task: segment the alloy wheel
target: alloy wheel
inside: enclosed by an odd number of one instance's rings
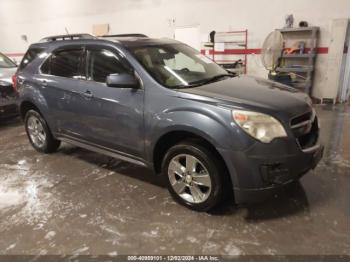
[[[191,155],[187,154],[181,154],[172,158],[169,163],[168,170],[168,175],[170,183],[174,191],[183,199],[191,203],[199,204],[205,202],[208,198],[211,192],[212,186],[211,178],[207,169],[199,159]]]
[[[31,139],[31,140],[35,145],[36,146],[40,148],[44,146],[46,139],[46,133],[44,128],[41,122],[37,117],[32,115],[32,116],[29,117],[27,121],[27,127],[28,133]]]

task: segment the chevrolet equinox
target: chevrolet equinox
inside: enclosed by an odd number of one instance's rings
[[[316,166],[322,157],[323,147],[319,142],[319,128],[317,116],[308,95],[290,87],[267,80],[245,76],[237,76],[227,71],[205,56],[185,44],[170,39],[152,39],[140,34],[110,36],[99,38],[83,34],[48,37],[30,46],[21,63],[14,79],[20,96],[20,111],[30,143],[38,152],[49,153],[56,151],[62,141],[139,165],[148,167],[165,177],[171,195],[181,204],[198,211],[206,211],[219,204],[226,197],[231,196],[237,204],[256,200],[276,189],[296,181],[303,175]]]

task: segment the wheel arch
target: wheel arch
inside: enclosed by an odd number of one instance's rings
[[[195,132],[179,130],[173,130],[164,134],[158,139],[153,148],[152,156],[153,166],[156,173],[161,173],[161,167],[163,159],[167,151],[173,146],[177,144],[182,141],[191,141],[199,144],[200,145],[205,147],[211,151],[215,155],[222,165],[225,171],[226,179],[228,179],[231,185],[234,185],[227,165],[223,157],[217,149],[215,145],[211,140],[204,136]]]
[[[26,113],[30,110],[35,110],[39,112],[41,114],[42,114],[40,110],[33,102],[26,100],[27,101],[22,101],[19,108],[21,119],[24,120]]]
[[[38,112],[45,120],[50,130],[50,131],[55,130],[55,127],[53,121],[48,117],[46,117],[45,111],[44,109],[46,108],[42,108],[35,103],[30,100],[24,100],[20,103],[19,108],[20,116],[23,121],[25,118],[26,113],[30,110],[34,110]]]

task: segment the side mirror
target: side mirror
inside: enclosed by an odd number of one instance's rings
[[[122,88],[137,88],[139,87],[139,83],[135,76],[131,74],[123,73],[121,74],[112,74],[108,76],[106,82],[107,86],[111,87]]]

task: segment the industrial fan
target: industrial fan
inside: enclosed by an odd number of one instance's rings
[[[264,42],[261,54],[261,59],[264,66],[269,72],[268,77],[271,80],[282,83],[288,85],[292,85],[292,78],[290,73],[283,73],[276,70],[280,65],[282,57],[284,50],[284,40],[283,36],[280,31],[275,31],[270,33]]]
[[[261,53],[261,59],[264,66],[268,71],[269,69],[269,75],[276,75],[276,69],[279,65],[281,57],[283,52],[284,46],[284,40],[282,35],[279,31],[275,31],[270,33],[264,41]]]

